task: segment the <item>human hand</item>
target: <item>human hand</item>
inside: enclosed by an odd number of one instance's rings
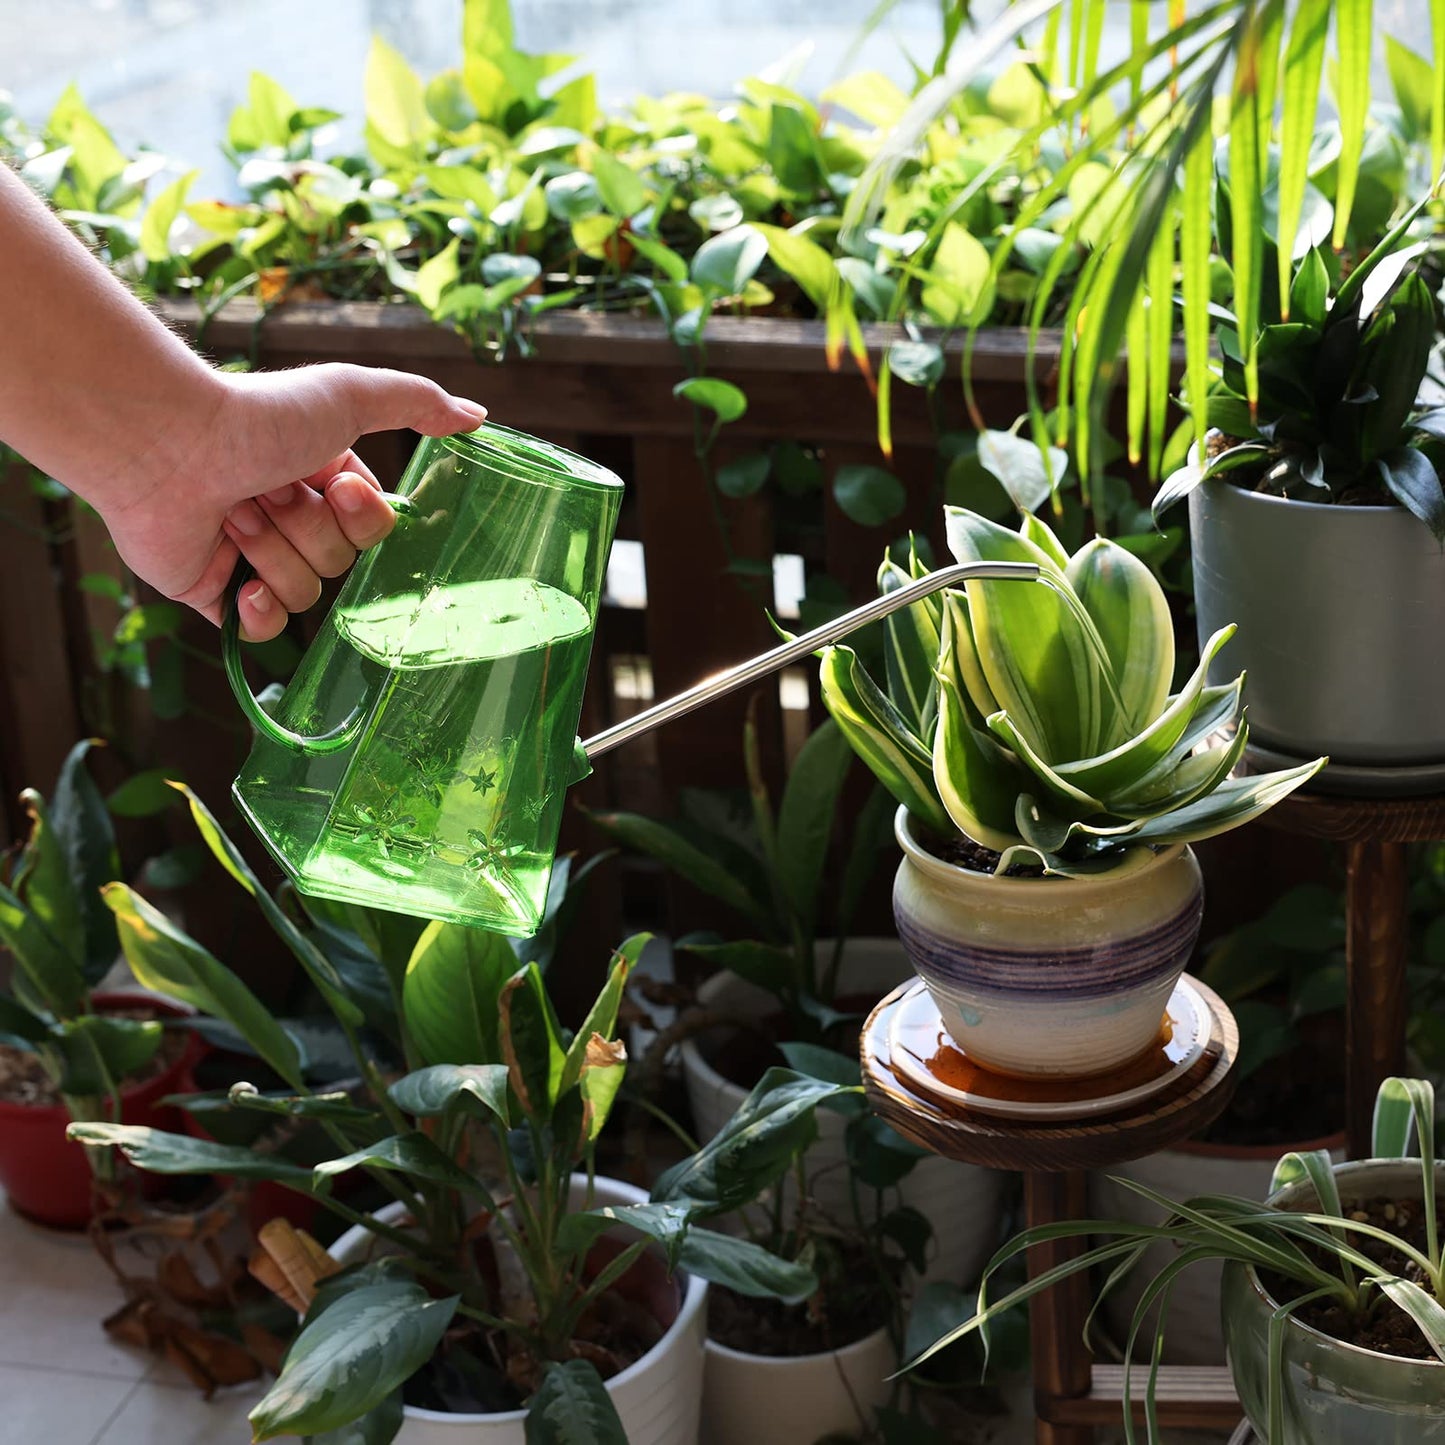
[[[239,556],[246,557],[257,577],[243,587],[239,607],[244,637],[264,641],[282,632],[290,613],[306,610],[319,599],[323,579],[344,573],[360,550],[383,540],[396,520],[375,478],[350,448],[360,435],[404,427],[433,437],[477,428],[486,416],[483,406],[451,396],[426,378],[377,368],[329,364],[276,373],[211,373],[215,385],[183,409],[166,449],[180,461],[150,476],[143,457],[120,463],[132,475],[126,485],[113,488],[101,514],[124,562],[161,593],[219,623],[228,602],[227,589]]]

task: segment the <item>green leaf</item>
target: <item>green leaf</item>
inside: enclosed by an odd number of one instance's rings
[[[1310,780],[1325,764],[1325,758],[1289,770],[1226,779],[1208,796],[1174,812],[1146,822],[1132,836],[1132,841],[1156,845],[1180,842],[1188,843],[1215,836],[1252,820]]]
[[[861,1085],[861,1067],[857,1059],[817,1045],[799,1042],[785,1042],[778,1045],[791,1068],[801,1075],[846,1087]]]
[[[1052,446],[1042,449],[1034,442],[1004,431],[984,430],[978,434],[977,459],[1003,486],[1016,508],[1022,513],[1036,513],[1049,502],[1067,470],[1067,453],[1061,448]]]
[[[332,1178],[358,1167],[369,1167],[404,1173],[414,1178],[464,1192],[484,1193],[482,1186],[426,1135],[415,1131],[408,1134],[393,1136],[358,1149],[344,1156],[317,1164],[312,1171],[313,1186],[319,1193],[328,1189]]]
[[[768,242],[755,228],[740,224],[703,242],[694,256],[691,265],[691,277],[694,283],[723,296],[735,296],[742,292],[768,254]]]
[[[163,812],[178,801],[176,792],[168,783],[174,776],[174,770],[152,769],[134,775],[115,789],[106,801],[106,805],[115,816],[138,818]]]
[[[584,1075],[586,1055],[594,1036],[610,1042],[615,1036],[618,1016],[628,977],[652,937],[650,933],[634,934],[623,943],[614,955],[612,967],[603,988],[573,1038],[566,1052],[558,1085],[558,1094],[572,1087]]]
[[[1422,451],[1409,447],[1399,447],[1377,459],[1376,466],[1387,489],[1399,502],[1429,527],[1437,542],[1445,544],[1445,491],[1434,465]]]
[[[60,1022],[52,1033],[64,1061],[64,1074],[60,1083],[61,1092],[68,1095],[91,1095],[108,1093],[113,1085],[122,1082],[154,1058],[161,1045],[164,1029],[159,1022],[89,1014]]]
[[[935,386],[944,376],[945,360],[942,348],[934,342],[922,341],[895,342],[890,348],[887,355],[888,366],[894,375],[907,384],[927,388]]]
[[[52,796],[50,822],[54,839],[61,847],[83,925],[83,972],[88,979],[98,980],[114,963],[120,948],[115,923],[99,892],[103,885],[120,876],[120,865],[110,816],[85,762],[91,743],[87,740],[73,746],[61,767]]]
[[[1381,1082],[1373,1111],[1371,1157],[1379,1159],[1402,1159],[1412,1157],[1411,1139],[1423,1140],[1427,1133],[1433,1133],[1435,1115],[1433,1086],[1422,1080],[1391,1077]]]
[[[0,1035],[34,1044],[44,1042],[51,1037],[51,1023],[7,995],[0,993]]]
[[[301,1064],[294,1042],[266,1008],[234,973],[178,928],[163,914],[125,885],[116,882],[103,889],[104,900],[116,917],[126,959],[140,984],[174,996],[208,1014],[230,1023],[280,1076],[295,1089],[302,1086]]]
[[[811,124],[800,108],[794,105],[774,103],[770,109],[767,154],[769,166],[781,186],[789,192],[810,194],[821,188],[825,180],[823,164],[819,155],[817,137]]]
[[[425,86],[398,51],[378,36],[373,36],[365,70],[364,91],[367,126],[393,147],[410,153],[432,132],[433,124],[427,109]]]
[[[440,1064],[413,1071],[391,1085],[388,1092],[393,1102],[406,1113],[420,1117],[443,1115],[457,1100],[476,1099],[506,1128],[510,1127],[508,1104],[508,1071],[504,1064],[486,1064],[468,1065]]]
[[[184,207],[189,189],[200,174],[200,170],[192,170],[169,185],[154,198],[146,209],[140,228],[140,248],[148,262],[162,263],[170,259],[169,233]]]
[[[600,196],[607,209],[618,218],[631,218],[646,205],[646,189],[635,171],[607,150],[599,148],[594,152],[591,163]]]
[[[208,847],[225,869],[254,899],[271,927],[301,965],[332,1010],[344,1024],[357,1025],[363,1021],[362,1011],[346,995],[343,983],[330,961],[301,933],[255,876],[234,844],[226,835],[199,797],[188,787],[177,785],[188,801],[194,819]]]
[[[1320,1213],[1341,1217],[1343,1212],[1333,1162],[1327,1149],[1307,1152],[1289,1152],[1283,1155],[1275,1165],[1268,1191],[1271,1195],[1292,1184],[1305,1180],[1309,1181],[1314,1190]],[[1343,1242],[1344,1236],[1341,1231],[1333,1231]]]
[[[717,467],[716,479],[718,490],[725,496],[738,499],[753,495],[759,491],[767,481],[771,468],[771,458],[765,453],[750,453]]]
[[[943,604],[935,593],[885,619],[885,660],[888,684],[888,694],[914,735],[921,739],[931,734],[937,711],[935,671],[938,665]],[[879,570],[879,591],[886,596],[913,581],[911,574],[888,560]]]
[[[538,968],[530,963],[512,976],[503,989],[499,1001],[499,1036],[502,1055],[508,1066],[510,1085],[525,1114],[541,1123],[547,1121],[557,1100],[565,1061],[559,1027]]]
[[[678,949],[710,965],[725,969],[743,979],[774,994],[785,995],[794,984],[797,973],[797,959],[790,949],[757,941],[744,940],[718,944],[693,944],[679,941]]]
[[[278,1380],[248,1415],[257,1441],[283,1434],[313,1435],[342,1427],[374,1410],[431,1358],[452,1318],[458,1297],[435,1300],[415,1281],[395,1280],[367,1284],[338,1296],[318,1315],[313,1312],[290,1348]]]
[[[460,238],[454,238],[442,251],[431,257],[418,268],[415,280],[415,292],[418,302],[429,311],[435,311],[439,305],[443,292],[456,283],[459,277],[459,257]]]
[[[577,1359],[562,1364],[550,1363],[529,1406],[525,1424],[525,1445],[627,1445],[627,1436],[611,1398],[596,1368],[587,1360]]]
[[[596,177],[586,172],[576,171],[552,178],[545,184],[544,193],[548,211],[559,219],[575,222],[597,214],[602,208],[602,198]]]
[[[1334,0],[1338,62],[1336,94],[1341,140],[1336,183],[1334,245],[1337,250],[1344,246],[1358,181],[1360,160],[1364,148],[1365,130],[1370,94],[1370,71],[1374,25],[1372,0]]]
[[[10,952],[18,968],[39,999],[51,1012],[63,1017],[79,1012],[86,993],[86,982],[77,962],[61,948],[38,917],[7,889],[0,887],[0,941]]]
[[[863,526],[880,526],[900,516],[906,504],[907,495],[902,483],[891,473],[881,467],[867,464],[849,464],[838,468],[833,480],[833,495],[840,508],[849,519]]]
[[[1379,1287],[1398,1307],[1412,1318],[1437,1356],[1445,1362],[1445,1307],[1417,1283],[1397,1277],[1382,1277],[1378,1279]]]
[[[1286,52],[1280,137],[1276,236],[1280,296],[1286,300],[1281,308],[1282,319],[1308,320],[1298,312],[1291,292],[1289,270],[1308,177],[1310,148],[1316,124],[1322,67],[1329,22],[1329,7],[1313,6],[1300,9],[1293,20]]]
[[[427,925],[416,943],[406,967],[401,1001],[407,1030],[422,1057],[431,1064],[473,1065],[499,1063],[502,1057],[498,1034],[498,1008],[502,990],[517,967],[516,957],[505,938],[487,931],[438,920]]]
[[[815,931],[819,895],[841,792],[854,756],[847,738],[834,722],[826,722],[810,734],[792,765],[779,807],[777,822],[777,874],[794,918],[802,923],[810,937]]]
[[[825,249],[802,234],[775,226],[756,223],[753,228],[767,240],[770,257],[777,266],[797,283],[819,311],[827,311],[830,295],[841,282],[833,259]]]
[[[118,1146],[128,1160],[144,1171],[170,1175],[232,1175],[242,1178],[272,1180],[309,1193],[312,1172],[277,1155],[166,1132],[147,1127],[105,1123],[79,1123],[68,1126],[67,1137],[76,1142],[97,1147]]]
[[[848,1091],[839,1085],[804,1077],[776,1066],[769,1069],[720,1132],[695,1154],[665,1172],[652,1188],[653,1202],[692,1201],[701,1213],[721,1213],[744,1206],[777,1183],[817,1135],[814,1113],[818,1104]]]
[[[675,396],[715,412],[720,423],[730,423],[742,417],[748,408],[746,394],[734,384],[714,377],[691,377],[677,384],[672,391]]]
[[[992,303],[991,261],[987,250],[963,225],[955,222],[946,226],[927,268],[927,280],[920,293],[920,301],[936,322],[944,326],[964,326],[983,319]]]
[[[802,1262],[785,1260],[749,1240],[691,1225],[684,1235],[678,1253],[678,1264],[685,1271],[746,1297],[779,1299],[785,1303],[798,1303],[816,1293],[818,1282],[812,1270]]]

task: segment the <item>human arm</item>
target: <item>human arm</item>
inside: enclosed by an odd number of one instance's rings
[[[486,415],[480,405],[451,396],[426,378],[379,369],[330,364],[279,373],[225,373],[208,366],[101,266],[9,169],[0,164],[0,439],[89,502],[102,517],[126,565],[163,594],[219,622],[238,554],[250,561],[259,578],[244,589],[240,616],[246,635],[258,641],[280,633],[288,615],[316,602],[323,578],[346,570],[358,549],[384,538],[395,520],[374,479],[350,448],[362,434],[405,427],[432,436],[476,428]]]

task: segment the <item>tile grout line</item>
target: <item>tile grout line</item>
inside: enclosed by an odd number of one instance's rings
[[[87,1445],[103,1445],[107,1433],[137,1393],[144,1382],[143,1378],[135,1382],[110,1414],[101,1425]]]

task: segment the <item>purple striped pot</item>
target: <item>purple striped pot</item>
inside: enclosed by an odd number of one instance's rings
[[[1117,869],[1090,878],[1008,878],[985,875],[941,861],[920,845],[905,810],[899,809],[894,830],[905,855],[895,879],[893,899],[896,926],[912,965],[929,990],[950,1036],[975,1062],[998,1072],[1022,1076],[1080,1077],[1113,1070],[1143,1052],[1158,1034],[1166,1004],[1193,950],[1202,919],[1203,891],[1200,870],[1190,848],[1177,844],[1156,853],[1132,849]]]

